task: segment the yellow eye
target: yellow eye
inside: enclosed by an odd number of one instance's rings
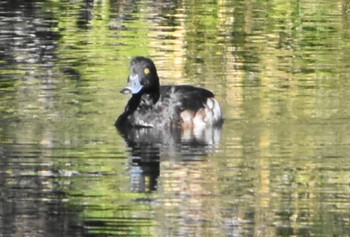
[[[144,72],[146,75],[150,73],[150,72],[149,68],[145,68],[144,71]]]

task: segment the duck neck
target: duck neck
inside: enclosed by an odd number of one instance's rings
[[[149,95],[151,98],[154,105],[159,99],[160,97],[160,88],[159,86],[154,88],[153,88],[150,90],[145,91],[144,93]]]

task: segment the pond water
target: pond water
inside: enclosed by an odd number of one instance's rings
[[[251,0],[185,1],[49,0],[0,0],[0,236],[283,236],[350,236],[350,7],[349,0],[267,1]],[[208,130],[196,135],[145,130],[132,131],[124,137],[113,126],[115,120],[122,111],[129,97],[118,93],[126,83],[131,57],[140,55],[151,57],[157,65],[162,84],[191,84],[211,89],[221,103],[225,118],[222,129]]]

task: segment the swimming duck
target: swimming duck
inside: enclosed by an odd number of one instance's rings
[[[130,67],[130,73],[127,86],[120,91],[122,94],[133,94],[126,106],[125,110],[114,123],[119,128],[132,127],[137,128],[172,127],[170,128],[178,127],[188,129],[199,127],[215,126],[219,126],[223,123],[223,118],[219,102],[214,98],[214,94],[210,91],[206,89],[189,85],[160,85],[159,79],[155,65],[151,59],[144,57],[136,57],[131,60]]]

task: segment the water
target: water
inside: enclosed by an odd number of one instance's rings
[[[0,0],[0,236],[350,236],[350,164],[349,160],[350,142],[350,110],[348,100],[350,94],[349,1],[247,1],[111,1],[98,0],[26,1]],[[112,126],[129,98],[117,92],[125,85],[130,58],[137,55],[149,56],[155,61],[163,84],[191,84],[205,87],[213,91],[223,107],[225,121],[222,130],[207,130],[197,135],[144,130],[133,131],[123,136]]]

